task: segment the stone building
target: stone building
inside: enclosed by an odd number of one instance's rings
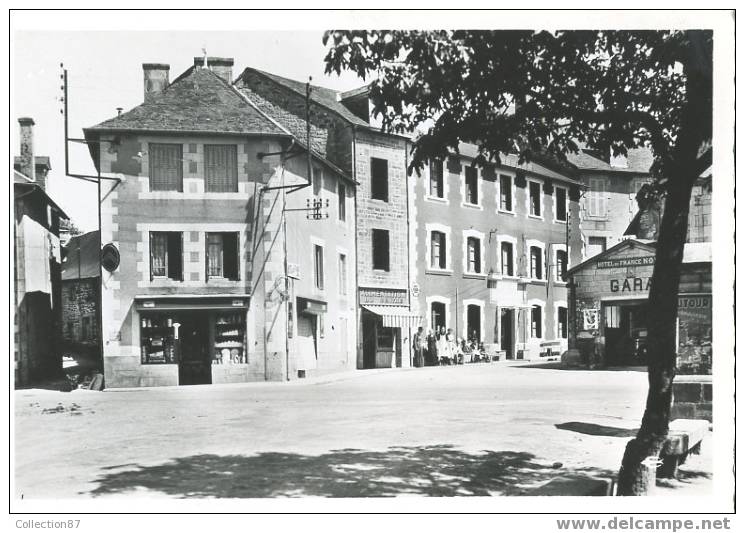
[[[14,332],[14,373],[16,385],[25,385],[47,379],[60,377],[62,370],[61,355],[59,347],[61,312],[60,265],[61,260],[59,238],[60,221],[69,218],[45,191],[51,168],[48,157],[34,155],[34,121],[30,118],[20,118],[21,155],[14,160],[13,182],[14,198],[14,299],[15,309]]]
[[[576,348],[581,363],[593,366],[647,365],[646,341],[648,316],[654,312],[647,304],[649,290],[655,259],[655,244],[630,238],[572,268],[568,274],[570,286],[570,347]],[[678,301],[678,368],[681,373],[710,373],[712,359],[712,322],[711,243],[689,243],[685,245]]]
[[[143,64],[144,102],[128,112],[85,130],[94,162],[104,177],[101,189],[101,243],[117,251],[121,261],[101,274],[104,376],[108,387],[190,384],[293,379],[303,375],[355,368],[355,330],[347,324],[354,319],[354,304],[349,292],[355,284],[354,178],[313,146],[310,157],[303,135],[296,135],[232,83],[232,58],[195,58],[194,65],[169,83],[169,65]]]
[[[584,191],[580,201],[581,230],[583,242],[582,259],[587,259],[602,252],[623,240],[629,235],[626,231],[640,213],[637,201],[637,195],[643,186],[652,182],[650,170],[653,160],[653,152],[647,148],[629,149],[626,156],[613,157],[586,148],[575,154],[567,154],[568,161],[575,169],[574,173],[583,186]],[[711,242],[712,223],[711,218],[711,168],[703,173],[693,189],[689,210],[688,242]]]
[[[415,216],[416,279],[418,286],[417,310],[425,319],[426,329],[451,328],[456,337],[484,342],[489,352],[499,352],[508,359],[536,358],[547,353],[559,354],[566,350],[568,333],[568,298],[564,275],[569,267],[581,261],[581,240],[579,230],[579,183],[567,175],[535,162],[519,164],[515,155],[504,155],[500,164],[480,169],[470,166],[478,151],[474,145],[461,144],[458,152],[444,161],[432,162],[419,178],[414,180]]]
[[[576,154],[567,154],[567,159],[577,170],[577,178],[585,188],[580,201],[581,231],[583,240],[582,259],[587,259],[605,251],[624,239],[624,233],[638,211],[636,196],[643,185],[651,181],[650,169],[653,159],[651,150],[645,148],[629,149],[627,156],[613,157],[609,154],[602,154],[595,150],[585,149]]]
[[[63,259],[61,277],[62,329],[62,348],[67,352],[73,353],[79,358],[83,357],[92,363],[98,365],[100,358],[100,314],[99,310],[100,292],[100,252],[99,231],[93,231],[84,234],[72,236],[62,250]]]
[[[658,199],[647,194],[648,188],[642,187],[636,197],[639,209],[623,235],[628,237],[609,249],[588,259],[569,270],[568,276],[570,291],[570,345],[573,349],[567,358],[578,357],[582,363],[594,366],[647,365],[646,341],[648,316],[655,311],[647,306],[647,302],[655,260],[656,244],[663,210]],[[692,195],[688,237],[696,240],[685,244],[681,269],[678,305],[678,372],[686,374],[707,374],[711,372],[712,358],[712,259],[711,242],[703,240],[711,231],[694,207],[710,207],[711,193],[711,178],[702,176]]]
[[[414,278],[410,242],[410,226],[413,215],[411,194],[407,182],[407,138],[381,132],[370,115],[367,87],[343,93],[311,84],[309,97],[311,147],[354,179],[354,208],[349,212],[355,221],[355,262],[357,286],[348,299],[356,311],[357,369],[411,365],[411,333],[421,319],[410,311],[410,289]],[[234,84],[249,100],[298,138],[306,139],[306,84],[255,69],[246,67]]]

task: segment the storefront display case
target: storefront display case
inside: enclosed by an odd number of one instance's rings
[[[247,363],[245,344],[246,327],[244,314],[237,312],[227,312],[223,313],[217,313],[214,317],[214,346],[212,364],[243,364]]]
[[[141,328],[141,360],[142,364],[173,364],[178,362],[174,325],[174,319],[169,316],[158,314],[151,315],[143,315],[140,320]]]

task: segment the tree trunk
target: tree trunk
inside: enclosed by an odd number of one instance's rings
[[[676,366],[676,328],[680,272],[687,233],[689,206],[692,188],[697,176],[680,175],[671,180],[665,199],[663,216],[657,243],[656,256],[648,302],[648,376],[649,390],[641,426],[635,438],[628,442],[623,458],[618,480],[618,495],[644,495],[648,489],[648,469],[657,466],[642,463],[647,458],[657,459],[667,436],[672,396],[672,387]]]

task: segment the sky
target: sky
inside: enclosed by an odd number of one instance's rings
[[[17,155],[20,151],[17,118],[26,116],[34,118],[34,153],[51,157],[52,170],[48,182],[48,192],[78,227],[86,231],[97,229],[96,185],[65,176],[63,115],[61,97],[60,62],[68,71],[69,136],[73,138],[83,138],[82,128],[92,126],[116,115],[116,107],[122,107],[126,111],[142,103],[143,95],[142,63],[154,62],[170,64],[170,80],[174,79],[193,64],[193,57],[202,55],[205,47],[209,56],[234,57],[234,79],[247,65],[305,82],[311,75],[315,84],[343,91],[361,86],[364,82],[351,73],[326,76],[324,70],[325,51],[321,31],[255,31],[200,32],[196,31],[69,31],[16,31],[12,37],[13,65],[11,131],[11,152]],[[96,174],[86,145],[71,143],[69,168],[71,173]]]

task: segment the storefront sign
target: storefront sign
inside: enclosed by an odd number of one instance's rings
[[[707,295],[708,296],[679,296],[678,301],[678,309],[711,309],[711,297]]]
[[[327,303],[319,301],[307,299],[307,298],[298,297],[298,312],[316,315],[320,315],[327,312],[328,307]]]
[[[622,280],[618,279],[610,279],[610,292],[645,292],[649,290],[651,283],[651,278],[626,278]]]
[[[404,289],[359,288],[359,301],[360,305],[385,305],[408,306],[407,291]]]
[[[596,265],[598,269],[605,269],[635,266],[647,266],[655,264],[655,256],[645,256],[643,257],[637,257],[621,258],[597,261]]]

